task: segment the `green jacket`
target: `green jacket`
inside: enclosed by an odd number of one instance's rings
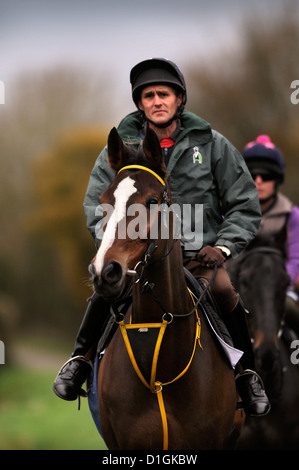
[[[185,204],[192,205],[191,218],[189,229],[184,226],[181,242],[185,249],[193,248],[186,240],[190,240],[200,220],[202,235],[201,245],[223,245],[230,249],[233,257],[237,256],[256,235],[261,220],[260,206],[255,185],[249,173],[246,165],[242,157],[229,141],[219,133],[211,129],[208,123],[191,112],[184,111],[181,120],[183,129],[175,142],[174,148],[167,166],[168,177],[173,203],[178,204],[184,213]],[[97,227],[102,216],[102,211],[99,202],[99,195],[107,188],[116,174],[109,166],[107,160],[107,146],[99,155],[91,174],[84,201],[84,208],[88,227],[98,247],[100,240],[96,237]],[[141,117],[138,111],[127,115],[119,124],[118,131],[123,140],[132,143],[140,144]],[[200,249],[200,245],[195,248]]]

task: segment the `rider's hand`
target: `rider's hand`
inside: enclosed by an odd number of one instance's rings
[[[217,266],[221,266],[226,260],[225,256],[224,256],[219,248],[212,247],[208,245],[201,249],[197,255],[197,258],[201,265],[208,268],[212,267],[216,264]]]

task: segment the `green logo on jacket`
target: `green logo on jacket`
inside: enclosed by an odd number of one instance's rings
[[[197,163],[201,164],[202,162],[202,156],[200,152],[199,153],[199,149],[196,145],[194,148],[193,146],[193,163]]]

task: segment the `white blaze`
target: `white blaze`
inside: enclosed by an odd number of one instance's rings
[[[134,185],[134,180],[128,177],[121,181],[114,192],[115,202],[114,209],[107,224],[106,230],[103,235],[102,241],[96,256],[94,265],[97,273],[99,276],[103,267],[105,254],[112,245],[116,235],[116,231],[117,227],[120,222],[126,215],[126,208],[127,202],[131,195],[135,193],[137,189]]]

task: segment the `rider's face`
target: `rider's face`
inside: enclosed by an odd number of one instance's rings
[[[168,86],[162,85],[152,85],[147,87],[142,90],[141,95],[139,102],[139,107],[145,114],[146,118],[153,122],[155,124],[163,124],[170,120],[173,117],[182,101],[182,95],[177,96],[172,88]]]
[[[257,173],[256,177],[254,174],[254,181],[258,192],[258,196],[260,200],[265,199],[269,197],[274,194],[276,181],[272,179],[273,180],[268,180],[264,181],[263,177]]]

